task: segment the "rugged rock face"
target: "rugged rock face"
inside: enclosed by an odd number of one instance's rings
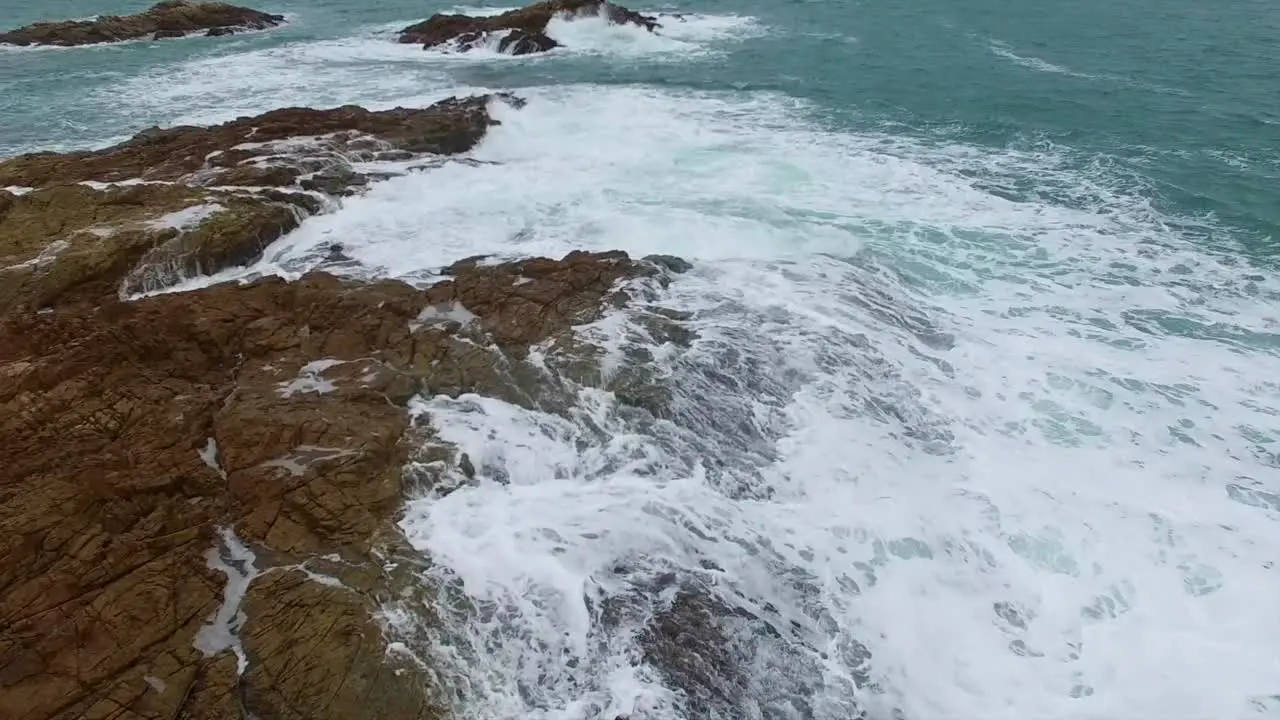
[[[0,162],[0,187],[20,188],[21,194],[0,190],[0,314],[17,306],[35,310],[64,301],[161,290],[187,277],[253,261],[265,246],[293,228],[305,215],[323,210],[326,195],[350,195],[381,177],[353,172],[350,162],[393,158],[399,160],[456,154],[471,149],[495,122],[488,113],[489,95],[446,100],[427,108],[372,112],[352,106],[326,110],[286,108],[212,127],[182,127],[146,130],[120,145],[94,152],[27,155]]]
[[[414,437],[403,406],[415,392],[479,392],[532,344],[566,334],[571,324],[592,320],[626,278],[665,273],[662,267],[617,253],[577,253],[558,261],[543,259],[489,266],[470,260],[447,269],[450,279],[423,292],[397,282],[358,284],[315,273],[295,283],[272,279],[134,301],[65,301],[50,313],[10,312],[0,324],[0,557],[0,716],[31,718],[431,718],[439,713],[433,691],[390,650],[372,614],[394,589],[387,561],[405,550],[393,522],[405,488],[402,473]]]
[[[285,17],[220,2],[193,2],[189,0],[164,0],[143,13],[127,16],[101,16],[91,21],[42,22],[0,34],[0,44],[74,46],[122,41],[150,36],[156,39],[182,37],[191,32],[205,31],[214,36],[214,30],[263,29],[280,25],[285,21]]]
[[[425,49],[451,43],[464,52],[485,43],[493,33],[509,32],[499,43],[499,51],[517,55],[546,51],[558,46],[557,42],[546,35],[547,24],[557,15],[599,15],[616,24],[632,24],[654,31],[660,26],[656,18],[643,15],[604,0],[549,0],[490,17],[476,17],[454,14],[437,14],[425,21],[403,29],[398,40],[402,43],[421,43]]]

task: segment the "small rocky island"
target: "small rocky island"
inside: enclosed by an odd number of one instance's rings
[[[400,32],[399,42],[409,44],[422,44],[425,50],[451,43],[458,51],[467,51],[487,43],[495,36],[501,34],[497,47],[500,52],[516,55],[544,52],[559,46],[558,42],[546,34],[548,24],[555,16],[600,16],[615,24],[628,24],[642,27],[652,32],[661,26],[655,17],[643,15],[605,0],[547,0],[494,16],[478,17],[456,14],[436,14],[425,21],[405,28]]]
[[[163,0],[144,12],[126,16],[101,16],[94,20],[80,21],[41,22],[0,34],[0,43],[22,46],[60,46],[67,47],[118,42],[149,37],[155,39],[178,38],[193,34],[223,36],[246,30],[259,30],[278,26],[286,21],[283,16],[220,2],[195,2],[191,0]]]

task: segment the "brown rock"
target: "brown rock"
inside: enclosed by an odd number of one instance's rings
[[[482,318],[483,327],[502,345],[528,345],[549,337],[558,327],[589,322],[597,316],[604,296],[618,279],[636,271],[625,252],[595,253],[575,251],[560,261],[539,258],[496,265],[481,265],[479,259],[464,260],[445,269],[444,273],[454,278],[434,286],[426,292],[432,303],[442,305],[456,302]]]
[[[181,37],[190,32],[217,29],[263,29],[283,24],[285,17],[219,2],[193,2],[189,0],[164,0],[143,13],[127,16],[103,16],[91,21],[42,22],[0,34],[0,44],[74,46],[121,41],[151,36],[155,39]]]
[[[545,35],[547,25],[556,15],[602,15],[614,24],[635,24],[654,32],[660,26],[656,19],[603,0],[548,0],[490,17],[476,17],[454,14],[437,14],[423,22],[404,28],[399,35],[400,43],[421,43],[426,49],[452,42],[461,50],[468,50],[481,43],[492,33],[502,31],[513,31],[500,45],[500,50],[514,54],[523,54],[548,50],[559,44]]]
[[[252,261],[267,244],[297,226],[300,207],[260,197],[205,190],[178,184],[143,184],[97,189],[81,185],[53,187],[6,199],[7,210],[0,213],[0,313],[19,307],[33,310],[58,302],[92,299],[164,288],[187,277]]]
[[[98,151],[63,153],[35,153],[0,162],[0,186],[34,187],[87,181],[116,182],[135,179],[177,181],[203,185],[246,184],[242,181],[224,184],[223,179],[245,169],[246,164],[286,164],[317,171],[336,163],[335,156],[344,155],[364,159],[390,147],[414,153],[454,154],[470,150],[496,122],[487,113],[491,95],[451,98],[422,109],[399,108],[375,112],[351,105],[332,109],[284,108],[210,127],[181,126],[167,129],[153,128],[142,131],[124,143]],[[286,146],[281,141],[328,135],[323,148],[299,148],[297,143]]]
[[[348,196],[389,175],[355,173],[349,162],[373,159],[388,152],[446,155],[471,149],[494,122],[488,114],[489,96],[447,100],[427,108],[373,112],[351,106],[330,110],[286,109],[209,128],[191,127],[144,131],[125,143],[97,152],[27,155],[0,162],[0,184],[40,188],[22,195],[0,191],[0,314],[18,306],[33,310],[53,304],[160,290],[187,278],[254,261],[266,246],[324,207],[316,193]],[[318,135],[326,136],[323,143],[306,141]]]
[[[387,647],[379,628],[369,620],[378,607],[372,599],[347,589],[315,583],[298,571],[289,571],[262,578],[251,587],[246,603],[245,645],[251,649],[253,659],[245,678],[245,704],[263,718],[358,718],[362,720],[415,720],[442,716],[442,710],[421,691],[413,691],[418,668],[386,662]]]
[[[618,253],[576,253],[560,261],[541,259],[487,266],[473,260],[448,268],[452,278],[423,293],[399,282],[360,284],[313,273],[294,283],[271,279],[121,303],[110,298],[62,305],[50,313],[9,313],[0,323],[0,557],[0,717],[44,718],[430,718],[438,716],[436,699],[417,668],[386,659],[387,644],[370,614],[392,589],[374,550],[404,546],[394,522],[404,490],[401,470],[411,452],[404,404],[415,392],[448,386],[455,392],[484,391],[528,346],[594,317],[618,280],[655,271]],[[475,314],[474,324],[449,320],[463,310]],[[441,314],[439,303],[463,303],[459,312]],[[462,341],[460,333],[481,333],[484,343]],[[238,608],[246,622],[221,626]],[[319,559],[337,553],[343,564]]]

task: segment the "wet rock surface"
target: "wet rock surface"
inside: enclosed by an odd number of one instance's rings
[[[115,42],[148,37],[155,39],[179,38],[194,33],[204,33],[211,36],[229,34],[235,30],[264,29],[277,26],[285,22],[284,16],[219,2],[194,2],[190,0],[166,0],[141,13],[125,16],[101,16],[94,20],[82,21],[41,22],[0,34],[0,44],[29,45],[75,46]]]
[[[515,367],[531,343],[547,342],[596,317],[622,282],[664,271],[620,253],[576,253],[565,258],[491,264],[470,261],[447,268],[449,279],[425,291],[397,282],[357,283],[314,272],[291,284],[276,278],[123,302],[110,298],[67,300],[48,313],[10,312],[0,320],[0,480],[0,642],[0,717],[250,718],[428,718],[440,715],[439,699],[415,669],[390,650],[373,614],[394,590],[394,568],[379,559],[404,553],[404,542],[393,522],[406,491],[403,468],[417,444],[405,405],[418,392],[486,392],[504,384],[501,367]]]
[[[494,34],[507,33],[499,42],[498,51],[516,55],[544,52],[559,46],[558,42],[546,35],[547,24],[556,16],[600,16],[615,24],[629,24],[655,31],[661,26],[655,17],[647,16],[603,0],[549,0],[493,16],[478,17],[456,14],[437,14],[425,21],[405,28],[400,33],[399,42],[421,44],[427,49],[452,43],[457,50],[466,51],[487,43]]]
[[[355,172],[351,163],[376,160],[389,153],[399,160],[445,156],[470,150],[494,123],[487,109],[494,96],[447,99],[427,108],[373,112],[352,106],[323,110],[287,108],[215,126],[145,130],[122,144],[96,152],[30,154],[0,162],[0,187],[23,188],[21,194],[0,190],[0,313],[19,307],[35,310],[68,301],[162,290],[186,278],[253,261],[265,246],[297,226],[305,216],[325,210],[328,199],[357,193],[388,175]]]
[[[824,676],[822,661],[827,658],[826,638],[813,636],[798,622],[783,617],[771,603],[749,597],[717,581],[724,570],[705,560],[700,572],[679,571],[653,572],[625,566],[614,569],[630,584],[630,591],[604,600],[600,616],[607,627],[618,628],[639,625],[635,636],[639,651],[639,661],[654,668],[667,686],[678,693],[682,713],[689,718],[724,720],[747,717],[786,720],[825,717],[865,718],[854,687],[833,687]],[[837,649],[857,666],[871,658],[865,647],[855,641]],[[865,675],[853,680],[858,689],[875,692]]]

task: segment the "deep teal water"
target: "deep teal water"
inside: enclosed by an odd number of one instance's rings
[[[716,58],[687,63],[601,62],[593,59],[514,66],[453,68],[460,82],[493,86],[582,82],[651,84],[731,92],[772,91],[811,101],[822,122],[840,129],[882,129],[942,143],[958,142],[1002,148],[1053,146],[1069,150],[1077,163],[1113,166],[1115,182],[1128,182],[1173,217],[1220,219],[1204,242],[1261,258],[1280,252],[1280,56],[1280,6],[1266,0],[1231,0],[1221,3],[1175,0],[1128,3],[1043,1],[1010,5],[989,0],[926,0],[910,3],[791,0],[779,2],[701,0],[660,6],[671,10],[748,15],[758,19],[764,32],[731,44]],[[267,8],[297,16],[288,28],[231,41],[198,39],[57,51],[7,52],[0,56],[0,153],[91,144],[175,119],[182,112],[112,92],[128,79],[200,56],[218,56],[292,43],[337,38],[425,15],[441,3],[277,0]],[[148,6],[144,0],[53,0],[5,7],[0,25],[15,26],[38,20],[132,12]],[[1014,198],[1054,191],[1024,177],[1000,189]],[[341,89],[318,86],[311,93],[319,101],[342,102]],[[371,72],[414,73],[423,70],[387,60]]]

